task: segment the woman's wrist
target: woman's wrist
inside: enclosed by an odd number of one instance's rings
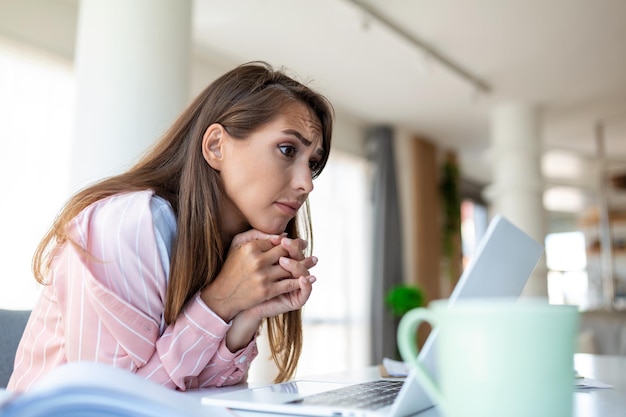
[[[236,352],[249,344],[257,333],[258,332],[263,319],[250,312],[250,310],[245,310],[236,315],[233,319],[231,327],[226,335],[226,345],[231,352]]]
[[[251,309],[242,311],[233,318],[233,325],[236,321],[240,325],[246,325],[246,327],[253,328],[257,331],[260,326],[263,318],[256,314],[255,314],[253,309]]]
[[[221,318],[227,323],[234,319],[237,316],[238,312],[233,309],[233,305],[225,300],[215,297],[213,293],[206,287],[201,291],[200,296],[201,298],[208,308]]]

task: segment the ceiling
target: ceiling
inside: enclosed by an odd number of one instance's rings
[[[287,68],[325,94],[339,110],[367,123],[392,124],[459,152],[466,176],[479,182],[489,182],[487,158],[490,138],[490,112],[499,104],[510,102],[526,103],[537,107],[541,123],[541,135],[546,150],[561,150],[548,164],[548,183],[589,184],[589,171],[577,172],[573,167],[582,159],[582,164],[593,162],[596,154],[595,127],[599,121],[605,126],[605,145],[615,167],[621,169],[626,163],[626,0],[249,0],[194,0],[193,31],[195,50],[209,61],[233,64],[254,60],[265,60]],[[439,61],[437,54],[488,86],[488,92]],[[431,53],[415,46],[416,42],[423,44]]]

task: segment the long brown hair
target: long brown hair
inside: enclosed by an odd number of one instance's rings
[[[334,114],[332,107],[326,98],[264,62],[251,62],[237,67],[214,81],[195,99],[160,140],[127,172],[103,180],[78,192],[70,199],[38,246],[33,259],[33,272],[38,282],[45,283],[56,246],[69,240],[73,245],[66,232],[67,223],[90,204],[117,193],[149,189],[169,201],[177,215],[177,234],[173,247],[164,316],[167,323],[175,321],[188,301],[214,278],[222,267],[227,249],[220,238],[220,204],[223,198],[218,174],[203,159],[201,145],[204,132],[212,123],[219,123],[234,137],[244,139],[258,128],[271,121],[293,103],[302,103],[309,107],[321,122],[323,155],[314,177],[319,175],[326,163],[330,149]],[[266,319],[272,357],[280,372],[275,381],[283,381],[293,377],[302,348],[302,329],[301,310]],[[310,215],[307,204],[289,224],[286,231],[290,237],[312,238]]]

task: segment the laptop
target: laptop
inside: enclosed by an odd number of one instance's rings
[[[435,405],[423,390],[414,375],[410,373],[404,380],[385,378],[358,384],[337,383],[303,379],[282,383],[205,395],[201,398],[204,404],[220,406],[243,411],[256,411],[294,415],[340,417],[402,417],[418,413]],[[449,297],[449,302],[464,298],[518,297],[543,253],[543,246],[522,231],[501,215],[492,219],[472,258]],[[436,332],[431,332],[420,352],[419,360],[436,377],[434,344],[436,344]],[[373,395],[356,395],[361,398],[373,397],[378,403],[373,406],[353,405],[343,393],[347,389],[353,394],[362,390],[375,390]]]

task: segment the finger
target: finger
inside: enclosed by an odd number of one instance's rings
[[[294,239],[286,238],[281,239],[281,246],[285,248],[289,253],[290,257],[296,260],[300,260],[304,259],[304,255],[303,251],[307,248],[308,244],[306,240],[298,238]]]
[[[249,242],[256,240],[273,240],[277,242],[281,239],[279,235],[273,235],[262,232],[255,229],[250,229],[250,230],[237,234],[233,239],[230,246],[236,247]],[[273,243],[276,245],[277,243]]]
[[[266,300],[269,300],[278,296],[295,291],[300,289],[299,279],[293,278],[289,278],[280,280],[274,283],[270,289],[267,294]]]
[[[308,267],[304,265],[304,261],[296,261],[292,259],[282,256],[279,260],[279,265],[286,271],[290,273],[292,277],[308,276],[309,274]],[[307,258],[311,263],[314,259]]]
[[[271,239],[263,239],[259,240],[255,240],[244,242],[234,249],[240,249],[244,253],[250,255],[254,253],[262,252],[265,258],[275,258],[273,262],[269,264],[278,262],[278,257],[287,255],[287,251],[280,246],[276,246],[276,245],[272,243]]]
[[[309,297],[312,291],[312,284],[318,279],[314,276],[303,276],[299,278],[300,289],[301,291],[299,299],[300,299],[301,306],[305,304]]]
[[[275,293],[274,296],[292,292],[298,290],[303,292],[305,296],[304,300],[308,299],[309,296],[312,290],[312,285],[316,280],[315,276],[310,276],[302,276],[298,278],[286,279],[275,283],[274,289]]]
[[[269,240],[273,243],[272,244],[276,246],[280,245],[282,238],[282,236],[276,235],[272,236],[271,236]]]
[[[312,292],[312,285],[317,279],[313,276],[303,276],[298,279],[299,289],[298,291],[294,292],[295,297],[294,302],[295,302],[292,306],[294,310],[297,309],[302,308],[309,298]]]
[[[271,283],[280,281],[288,279],[294,279],[295,277],[288,271],[278,264],[276,264],[266,269],[266,275],[267,280]]]
[[[285,232],[278,235],[272,235],[271,240],[275,245],[280,245],[282,239],[288,237],[288,234]]]
[[[272,242],[266,241],[271,246],[267,248],[267,245],[263,244],[264,258],[266,262],[273,265],[278,264],[281,257],[289,257],[289,252],[280,245],[275,246],[270,243]]]
[[[318,259],[316,256],[306,257],[303,261],[301,261],[305,268],[309,269],[317,265],[318,261]]]

